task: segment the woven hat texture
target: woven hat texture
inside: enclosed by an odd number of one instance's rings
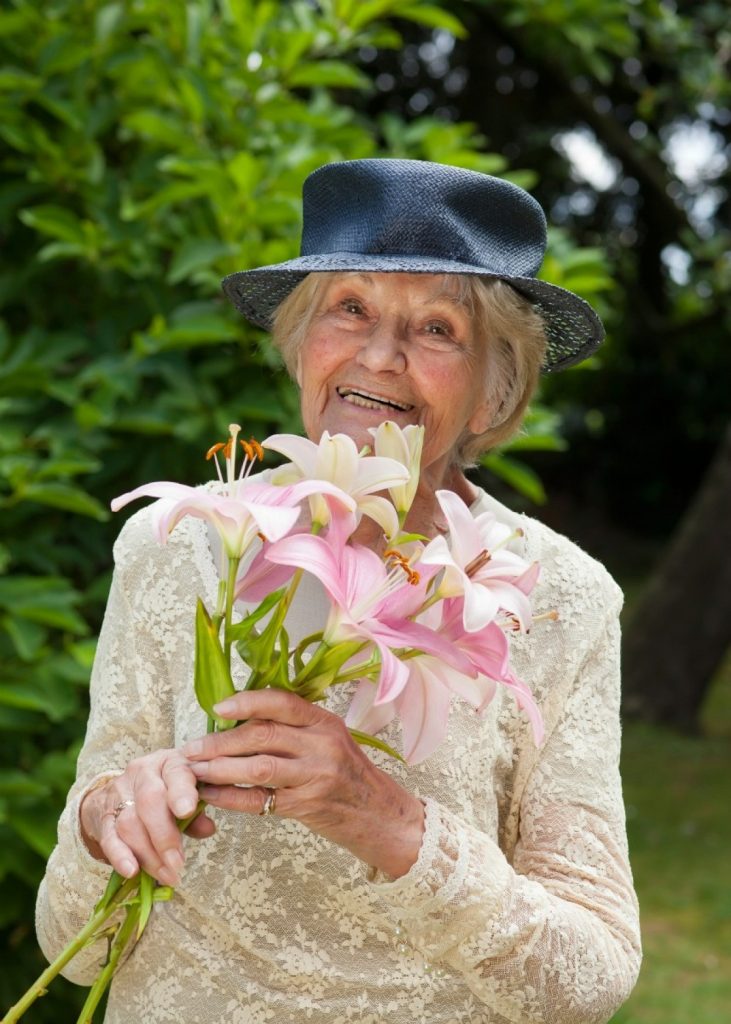
[[[389,159],[366,159],[326,164],[308,176],[303,187],[303,230],[300,257],[285,262],[232,274],[223,281],[224,292],[242,314],[254,324],[269,329],[278,305],[309,273],[343,271],[468,274],[504,280],[534,304],[544,320],[548,342],[544,372],[563,369],[588,357],[601,343],[605,334],[599,317],[587,303],[572,292],[536,279],[546,248],[546,220],[540,205],[526,191],[502,179],[461,168],[421,161]]]

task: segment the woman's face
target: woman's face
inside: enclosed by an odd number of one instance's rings
[[[390,418],[401,426],[420,424],[426,428],[422,466],[444,471],[465,428],[479,434],[490,426],[490,413],[486,400],[486,346],[474,337],[469,312],[450,295],[450,278],[442,275],[391,273],[354,273],[334,276],[321,294],[319,305],[298,355],[297,371],[304,428],[311,439],[318,440],[324,430],[349,434],[359,447],[373,442],[368,429]]]

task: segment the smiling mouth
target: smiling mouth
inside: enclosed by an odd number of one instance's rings
[[[368,392],[345,387],[337,387],[338,396],[352,404],[367,408],[377,409],[386,408],[393,409],[402,412],[409,412],[415,407],[409,404],[396,402],[395,400],[376,395]]]

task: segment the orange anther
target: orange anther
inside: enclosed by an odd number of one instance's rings
[[[264,457],[264,450],[259,442],[255,438],[251,437],[249,442],[254,450],[256,457],[259,461],[263,461]]]
[[[211,446],[208,450],[205,457],[207,461],[209,460],[222,449],[225,447],[225,443],[218,443]]]
[[[240,443],[243,450],[246,456],[249,461],[253,461],[255,457],[253,447],[247,442],[241,439]]]

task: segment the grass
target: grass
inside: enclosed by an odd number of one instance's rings
[[[623,769],[631,857],[641,909],[645,957],[639,982],[628,1003],[613,1017],[613,1024],[713,1024],[728,1020],[731,997],[731,817],[729,813],[729,780],[731,776],[731,656],[719,673],[704,707],[701,736],[682,736],[669,730],[629,722],[624,730]]]

